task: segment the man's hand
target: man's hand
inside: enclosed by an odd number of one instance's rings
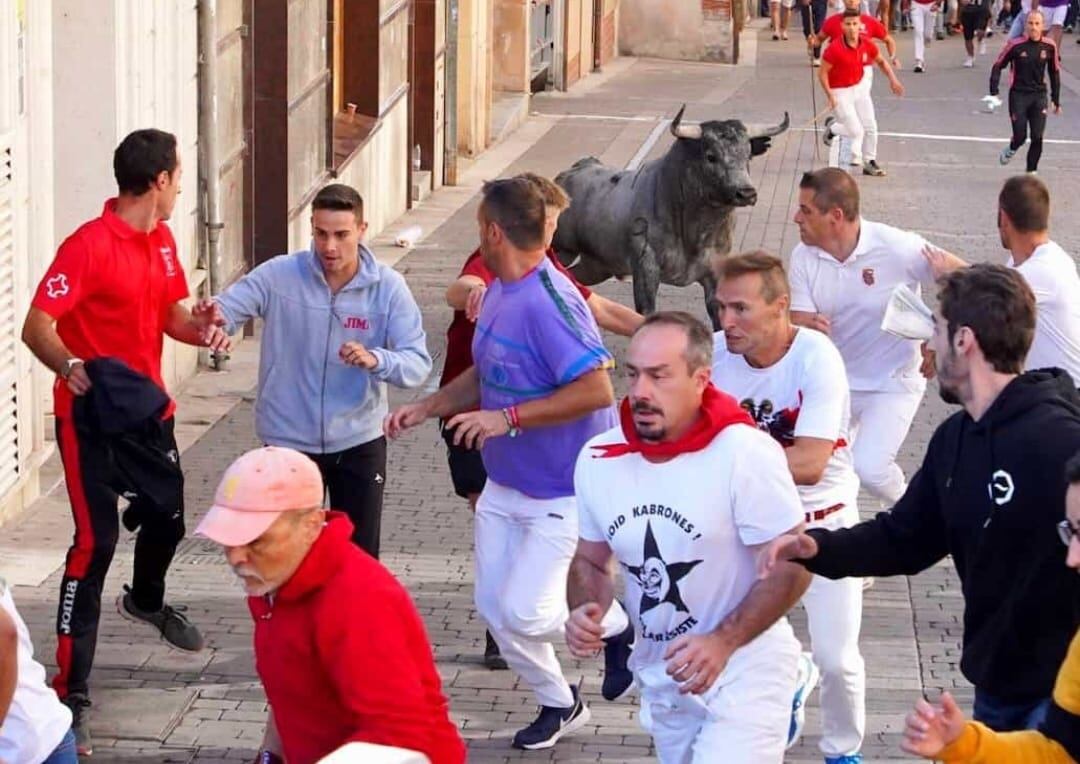
[[[938,247],[928,244],[923,247],[922,253],[928,264],[935,280],[939,279],[957,269],[968,267],[968,263],[958,256]]]
[[[927,342],[922,342],[920,346],[920,350],[922,358],[920,366],[920,373],[927,379],[933,379],[936,374],[936,367],[935,363],[936,353],[930,349]]]
[[[826,315],[819,313],[814,313],[804,325],[828,335],[831,330],[831,323],[829,319]]]
[[[758,578],[767,578],[772,572],[778,562],[796,559],[812,559],[818,552],[818,545],[812,537],[804,533],[784,534],[777,537],[763,547],[758,555],[757,562]]]
[[[198,327],[200,339],[204,345],[214,352],[228,352],[231,348],[231,339],[223,328],[227,322],[218,304],[213,299],[206,299],[198,302],[191,310],[192,319]]]
[[[1059,115],[1062,113],[1062,109],[1060,104],[1054,104],[1053,107],[1053,112],[1054,114]]]
[[[836,99],[831,91],[826,93],[829,109],[835,111],[837,104]]]
[[[508,433],[510,428],[501,410],[478,410],[455,415],[447,422],[446,426],[454,429],[454,444],[471,449],[478,449],[482,447],[487,439],[504,435]]]
[[[192,317],[202,326],[215,326],[224,327],[227,322],[217,302],[212,299],[204,299],[195,304],[191,310]]]
[[[903,86],[901,82],[894,76],[890,81],[890,88],[893,93],[898,96],[903,96],[905,91]]]
[[[947,691],[942,694],[940,707],[936,708],[923,699],[918,700],[914,709],[907,717],[901,748],[905,751],[929,759],[936,759],[944,748],[956,740],[963,733],[965,718],[951,694]]]
[[[66,383],[68,388],[74,395],[79,396],[85,395],[91,388],[92,384],[83,362],[79,361],[71,366],[66,378]]]
[[[430,417],[428,406],[424,401],[404,405],[389,414],[384,418],[383,429],[387,437],[394,439],[401,436],[406,430],[421,424]]]
[[[482,305],[484,296],[487,290],[487,286],[483,284],[477,284],[470,289],[466,300],[465,313],[467,320],[475,323],[478,318]]]
[[[565,626],[566,641],[571,653],[575,656],[581,658],[595,657],[604,646],[601,622],[604,614],[598,603],[592,602],[580,605],[571,612]]]
[[[891,60],[891,64],[894,69],[897,70],[903,69],[902,68],[901,60],[897,56],[893,56]]]
[[[734,649],[724,638],[714,632],[709,634],[684,635],[676,639],[665,652],[664,657],[667,661],[667,674],[680,683],[680,694],[692,693],[700,695],[710,688],[725,667]]]
[[[350,341],[344,343],[339,350],[339,356],[345,364],[371,371],[378,365],[378,359],[361,343],[354,341]]]
[[[817,35],[811,33],[806,39],[807,47],[811,50],[819,44]]]

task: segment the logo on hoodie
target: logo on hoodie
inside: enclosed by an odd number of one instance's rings
[[[1015,488],[1013,479],[1010,473],[999,469],[992,474],[991,481],[988,486],[990,497],[999,507],[1010,502],[1013,496]]]

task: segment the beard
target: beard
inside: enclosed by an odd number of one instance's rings
[[[939,395],[943,402],[950,405],[959,405],[961,401],[959,396],[955,389],[948,387],[939,380]]]
[[[254,597],[264,596],[273,591],[273,586],[254,571],[243,566],[239,566],[232,569],[237,581],[248,595]]]
[[[666,427],[662,421],[648,424],[642,424],[638,419],[634,418],[634,427],[637,434],[642,440],[658,442],[664,439],[666,435]],[[633,414],[643,413],[654,414],[662,416],[663,412],[660,409],[645,403],[636,403],[631,406],[631,410]]]

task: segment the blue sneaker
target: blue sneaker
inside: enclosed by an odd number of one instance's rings
[[[819,670],[813,662],[810,654],[802,652],[799,659],[796,688],[792,704],[792,714],[789,729],[788,740],[786,748],[790,749],[798,740],[801,735],[805,720],[805,706],[810,694],[819,680]]]
[[[863,764],[863,757],[860,751],[860,753],[834,757],[824,757],[825,764]]]

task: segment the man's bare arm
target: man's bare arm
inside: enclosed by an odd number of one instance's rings
[[[579,539],[576,551],[569,570],[567,589],[567,598],[569,609],[573,610],[581,605],[588,603],[597,603],[603,612],[607,611],[614,599],[614,582],[609,565],[612,555],[610,547],[605,542],[595,542]]]
[[[598,325],[604,329],[623,336],[631,336],[644,320],[643,316],[632,309],[615,301],[604,297],[596,293],[592,293],[586,302]]]
[[[556,425],[575,420],[591,412],[610,405],[614,402],[614,391],[607,369],[596,369],[559,388],[551,395],[545,398],[532,400],[517,406],[521,427],[524,429]]]
[[[455,310],[465,310],[467,305],[468,299],[471,292],[478,287],[482,288],[486,286],[483,280],[476,276],[468,275],[459,276],[447,289],[445,298],[448,305]]]
[[[740,603],[724,620],[715,631],[733,651],[753,640],[789,611],[800,599],[810,584],[812,576],[804,567],[795,562],[778,562],[767,577],[758,580]],[[767,544],[750,547],[756,556]],[[786,533],[797,534],[804,530],[801,524]]]
[[[793,324],[817,330],[828,335],[831,325],[828,317],[820,313],[805,311],[798,311],[792,310],[790,313],[790,319]]]
[[[795,437],[793,445],[784,449],[785,456],[794,481],[796,485],[815,485],[821,480],[829,459],[833,452],[835,445],[832,441],[820,438],[804,437]]]
[[[0,726],[2,726],[12,703],[18,679],[18,634],[14,621],[5,609],[0,608]]]
[[[425,408],[426,417],[434,417],[445,418],[459,412],[472,409],[480,404],[480,387],[478,373],[475,366],[471,366],[435,393],[420,402]]]
[[[55,319],[44,311],[36,307],[31,307],[24,322],[21,338],[37,359],[53,372],[60,375],[64,372],[67,361],[75,357],[61,340],[55,328]]]

